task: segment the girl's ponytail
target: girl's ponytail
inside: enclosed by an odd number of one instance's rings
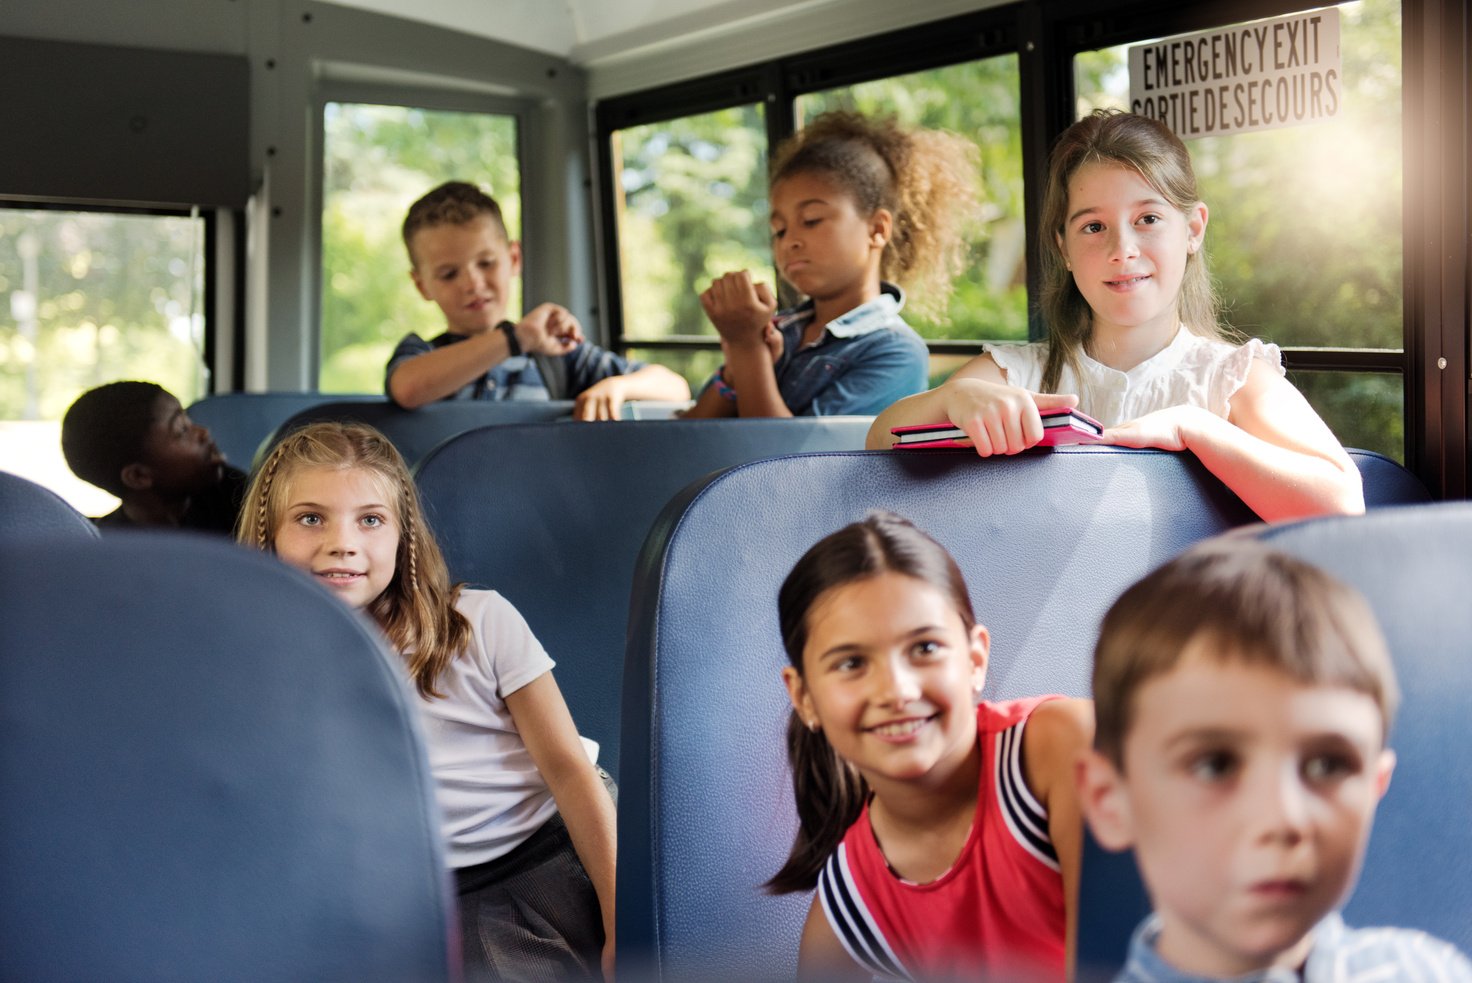
[[[868,795],[867,784],[855,768],[838,757],[821,730],[809,730],[794,711],[789,720],[787,731],[788,758],[792,773],[799,827],[787,862],[764,886],[769,893],[780,894],[814,889],[826,860],[837,848],[849,827],[857,820]]]

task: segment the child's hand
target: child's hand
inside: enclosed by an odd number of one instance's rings
[[[749,271],[724,274],[699,296],[702,306],[723,341],[733,345],[744,346],[760,343],[768,344],[764,333],[776,311],[776,299],[770,287],[764,282],[753,282]]]
[[[612,376],[599,381],[576,396],[572,417],[579,421],[613,420],[620,419],[621,408],[625,400],[624,376]]]
[[[1196,414],[1210,412],[1199,407],[1181,405],[1164,408],[1111,428],[1107,428],[1102,435],[1103,442],[1120,446],[1155,448],[1170,451],[1182,451],[1190,449],[1186,434]]]
[[[779,361],[785,347],[783,336],[773,323],[769,322],[764,329],[763,339],[767,347],[774,365]]]
[[[1077,405],[1078,397],[1072,394],[1052,394],[1036,393],[1009,385],[972,378],[950,380],[942,388],[945,393],[944,408],[948,419],[967,433],[980,456],[999,454],[1015,454],[1037,444],[1044,436],[1039,409],[1071,408]]]
[[[516,326],[515,331],[523,352],[529,354],[538,353],[550,356],[566,355],[585,339],[580,324],[573,314],[561,306],[553,303],[544,303],[529,311]]]
[[[774,324],[768,323],[762,337],[774,367],[785,349],[783,337]],[[740,389],[738,370],[733,367],[730,355],[730,345],[722,338],[721,345],[724,365],[722,371],[726,383],[739,393]]]

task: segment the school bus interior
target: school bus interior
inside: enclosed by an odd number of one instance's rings
[[[384,366],[399,337],[444,329],[411,282],[399,230],[407,204],[441,180],[469,179],[494,193],[524,257],[513,304],[564,303],[599,345],[674,369],[697,389],[721,362],[720,341],[696,294],[723,271],[750,268],[773,284],[766,160],[775,144],[827,109],[896,114],[906,125],[949,128],[975,143],[983,203],[949,307],[912,323],[927,342],[932,386],[990,342],[1041,340],[1039,236],[1046,157],[1053,138],[1094,107],[1134,108],[1184,129],[1212,215],[1207,249],[1231,325],[1281,346],[1288,375],[1353,454],[1375,523],[1316,519],[1284,528],[1283,541],[1364,588],[1402,650],[1419,650],[1406,692],[1429,709],[1406,728],[1412,767],[1367,860],[1366,915],[1425,928],[1472,949],[1472,859],[1455,844],[1472,816],[1441,776],[1468,776],[1447,707],[1469,705],[1467,499],[1472,475],[1472,19],[1465,0],[1011,0],[417,0],[19,0],[0,7],[0,623],[27,625],[0,643],[0,840],[27,872],[0,895],[0,940],[34,932],[27,947],[0,943],[0,978],[457,978],[441,847],[419,833],[432,812],[407,695],[380,678],[389,656],[348,617],[294,597],[257,556],[229,567],[255,605],[318,627],[320,644],[299,646],[240,610],[232,580],[207,573],[225,554],[176,537],[100,543],[90,522],[118,501],[70,474],[58,448],[61,416],[82,390],[120,378],[157,380],[213,428],[242,469],[288,420],[350,416],[401,429],[455,576],[502,589],[549,639],[579,713],[603,734],[619,779],[619,936],[629,980],[791,976],[805,900],[761,894],[792,833],[774,595],[784,572],[821,535],[877,506],[908,513],[952,548],[979,596],[1044,585],[1000,608],[996,625],[1020,661],[992,678],[1007,696],[1034,686],[1082,696],[1096,617],[1129,581],[1198,539],[1254,523],[1252,512],[1192,458],[1145,450],[1077,448],[1000,460],[861,452],[865,420],[745,428],[642,419],[578,429],[537,409],[444,405],[412,417],[384,400]],[[357,653],[356,669],[317,665],[311,677],[353,672],[355,690],[318,709],[337,731],[290,730],[307,711],[290,657],[309,661],[333,645]],[[44,769],[79,766],[87,713],[107,722],[117,770],[91,797],[59,794]],[[248,759],[261,787],[288,802],[299,837],[244,809],[227,741],[279,740]],[[146,676],[89,687],[90,710],[77,709],[61,682],[126,657],[153,664]],[[185,702],[200,703],[130,747],[125,715],[168,693]],[[173,849],[188,822],[148,823],[154,793],[207,819],[211,848]],[[67,852],[115,814],[144,847],[110,868],[119,835]],[[1122,926],[1105,918],[1079,946],[1107,974]],[[190,597],[190,621],[164,633],[146,605]],[[1111,866],[1107,879],[1084,895],[1138,899],[1138,885]],[[1271,50],[1282,86],[1231,81]],[[495,584],[537,554],[555,558],[519,586]],[[237,921],[219,893],[237,884],[258,918]],[[298,737],[322,770],[281,772]],[[359,754],[349,745],[377,725],[395,733]],[[362,881],[397,838],[414,849]],[[76,580],[106,577],[123,587],[70,592]],[[129,918],[101,933],[108,906],[132,906]],[[252,641],[217,650],[210,625]],[[189,748],[190,725],[227,743]],[[294,927],[273,954],[272,917]],[[402,947],[367,944],[403,926]],[[1338,47],[1311,44],[1332,20]],[[350,771],[323,785],[336,753]],[[133,938],[137,960],[108,960]]]

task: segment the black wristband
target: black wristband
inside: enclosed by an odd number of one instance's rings
[[[522,355],[523,351],[515,333],[515,327],[514,323],[507,320],[499,323],[497,327],[506,337],[510,357],[517,357]]]

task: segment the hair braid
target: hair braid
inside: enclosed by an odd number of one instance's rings
[[[255,496],[256,500],[255,522],[257,527],[254,538],[256,547],[266,551],[271,545],[271,540],[268,516],[268,504],[273,483],[285,450],[285,443],[280,443],[273,451],[262,469],[259,488]]]

